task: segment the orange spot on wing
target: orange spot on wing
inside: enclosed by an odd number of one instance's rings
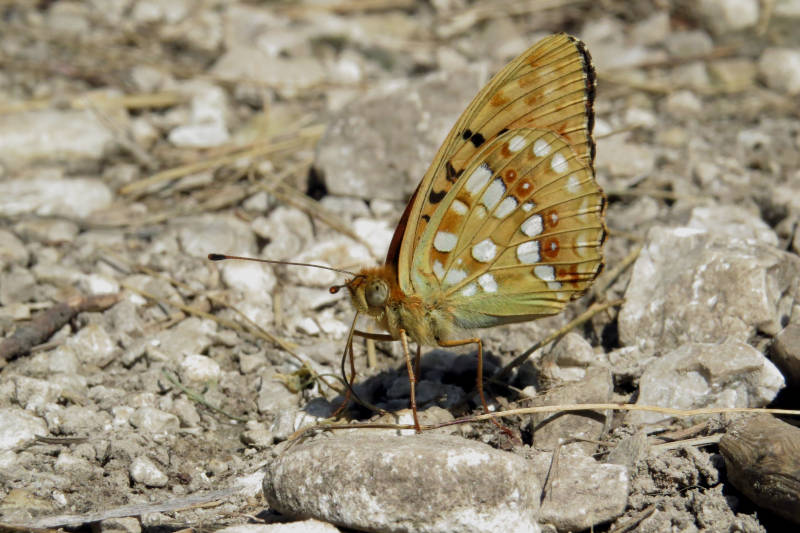
[[[559,242],[557,238],[552,237],[544,240],[543,245],[541,251],[543,255],[549,259],[554,259],[558,254],[560,249]]]
[[[532,182],[528,178],[523,178],[517,182],[514,191],[515,196],[519,199],[525,198],[529,196],[534,190]]]
[[[515,170],[513,169],[509,169],[504,172],[503,179],[505,183],[507,186],[512,184],[517,178],[517,174]]]
[[[496,92],[489,101],[492,106],[498,107],[502,106],[508,103],[509,99],[500,92]]]

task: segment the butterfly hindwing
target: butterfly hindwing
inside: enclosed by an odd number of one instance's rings
[[[508,131],[486,143],[466,166],[464,175],[439,203],[416,247],[411,269],[413,286],[423,297],[439,294],[453,310],[457,324],[464,327],[479,327],[526,320],[559,312],[569,300],[583,292],[592,282],[602,266],[601,247],[606,234],[603,219],[605,200],[589,166],[563,138],[553,132],[523,128]]]
[[[435,215],[456,184],[464,180],[470,170],[469,165],[479,162],[489,143],[513,139],[509,132],[534,130],[549,131],[572,150],[575,158],[585,166],[593,179],[592,165],[594,154],[594,145],[591,136],[595,79],[590,58],[581,42],[563,33],[542,39],[498,73],[476,97],[454,126],[422,181],[407,209],[408,217],[398,228],[394,244],[386,262],[397,265],[399,286],[408,294],[429,288],[414,268],[422,264],[416,259],[418,243],[428,242],[424,236]]]

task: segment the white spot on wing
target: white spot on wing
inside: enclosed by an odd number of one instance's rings
[[[547,265],[540,265],[535,267],[534,268],[534,273],[537,277],[543,281],[547,282],[548,288],[552,290],[557,290],[561,288],[562,284],[555,280],[555,270],[553,266]]]
[[[492,274],[488,273],[485,273],[478,278],[478,282],[481,287],[484,291],[489,293],[497,291],[497,283]]]
[[[510,140],[508,144],[508,149],[512,152],[517,152],[524,148],[526,142],[524,137],[520,135],[517,135]]]
[[[499,202],[505,192],[506,188],[502,180],[500,179],[495,179],[487,188],[481,199],[481,203],[489,210],[493,209]]]
[[[536,263],[540,261],[539,245],[538,241],[530,241],[522,243],[518,246],[516,251],[517,257],[521,263],[528,264]]]
[[[444,284],[449,285],[453,285],[458,283],[465,279],[467,275],[466,271],[458,269],[450,269],[447,273],[444,279]]]
[[[552,157],[550,166],[553,171],[559,174],[565,172],[568,168],[567,160],[561,153],[557,153]]]
[[[535,207],[535,203],[531,202],[525,202],[521,207],[525,212],[529,212],[531,210]]]
[[[577,176],[573,174],[568,177],[567,181],[566,188],[569,193],[576,194],[580,191],[581,186],[580,181]]]
[[[511,196],[506,196],[500,203],[497,209],[494,211],[493,216],[500,219],[504,218],[514,211],[517,205],[517,200]]]
[[[444,269],[442,264],[439,260],[435,260],[433,266],[433,271],[436,277],[441,281],[444,275]]]
[[[543,229],[543,222],[541,216],[537,214],[530,217],[524,221],[520,227],[521,231],[526,235],[530,237],[536,236],[542,233]]]
[[[461,294],[468,297],[474,295],[477,291],[477,287],[474,283],[470,283],[461,290]]]
[[[539,265],[534,268],[534,273],[540,280],[545,281],[555,281],[555,270],[553,266],[547,265]]]
[[[457,243],[457,235],[448,232],[442,231],[438,231],[434,238],[434,245],[435,249],[441,252],[448,252],[452,251],[455,247]]]
[[[468,210],[468,206],[464,203],[456,199],[451,203],[451,208],[456,214],[461,215],[466,214]]]
[[[483,188],[492,176],[492,171],[486,163],[484,163],[474,170],[465,183],[465,188],[469,193],[474,194]]]
[[[496,256],[497,247],[493,241],[489,238],[487,238],[472,247],[471,255],[477,261],[484,263],[491,261]]]
[[[551,147],[549,143],[543,139],[540,138],[535,141],[533,145],[533,151],[535,155],[539,157],[543,157],[549,154],[551,150]]]

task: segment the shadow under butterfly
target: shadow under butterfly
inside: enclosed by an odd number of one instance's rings
[[[476,329],[532,320],[559,313],[567,303],[584,293],[603,269],[602,247],[606,237],[605,214],[606,198],[595,178],[593,163],[596,148],[592,136],[596,79],[590,56],[583,42],[566,34],[554,34],[539,41],[496,74],[468,106],[447,137],[407,205],[394,234],[383,266],[364,268],[355,274],[332,268],[353,277],[330,290],[334,293],[346,287],[356,311],[343,356],[342,369],[347,355],[351,355],[351,383],[356,373],[352,365],[353,337],[401,342],[410,385],[410,404],[416,431],[421,431],[415,400],[422,345],[446,348],[475,344],[477,351],[477,387],[484,412],[489,412],[483,389],[483,345],[479,337],[464,333]],[[377,334],[357,330],[355,324],[360,314],[371,316],[386,333]],[[211,253],[209,259],[243,258]],[[412,361],[410,342],[416,343],[416,354]],[[254,259],[263,262],[289,264],[297,263]]]

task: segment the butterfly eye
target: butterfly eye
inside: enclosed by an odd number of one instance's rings
[[[383,280],[377,279],[369,282],[365,289],[365,296],[367,304],[372,307],[379,307],[384,305],[387,299],[389,290],[388,289],[388,285]]]

